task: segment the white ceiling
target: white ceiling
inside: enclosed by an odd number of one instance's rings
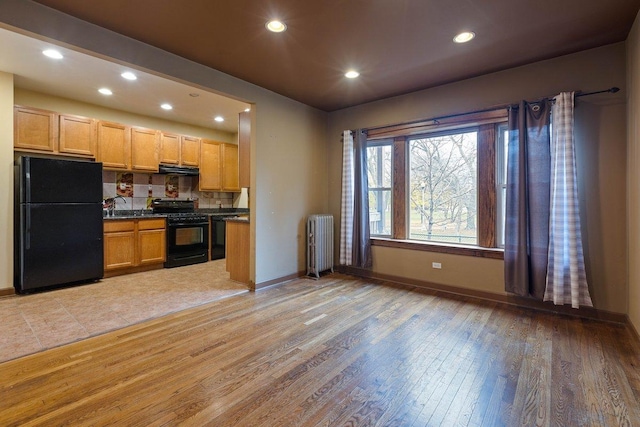
[[[16,87],[142,115],[160,118],[166,120],[229,132],[236,133],[238,128],[238,114],[251,106],[249,104],[161,77],[156,75],[60,46],[0,28],[0,71],[14,74],[14,83]],[[43,55],[42,51],[54,47],[64,55],[63,60],[54,60]],[[128,81],[120,76],[123,71],[133,71],[139,78],[135,81]],[[108,87],[113,91],[113,95],[105,96],[98,93],[100,87]],[[160,108],[160,104],[166,102],[173,105],[173,110],[167,111]],[[225,122],[217,123],[212,119],[219,115],[225,118]],[[200,96],[194,97],[190,95],[195,93]]]

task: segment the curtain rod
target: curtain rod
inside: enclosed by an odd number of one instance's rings
[[[426,121],[432,121],[437,122],[441,120],[474,114],[483,113],[504,109],[508,108],[511,104],[507,104],[490,108],[461,113],[447,115],[429,119],[422,119],[403,123],[367,128],[366,131],[373,130],[378,130],[393,127],[404,125],[408,125],[425,122]],[[608,89],[584,93],[576,93],[574,97],[581,97],[604,93],[615,93],[621,90],[617,87],[612,87]],[[538,101],[530,101],[532,103]]]

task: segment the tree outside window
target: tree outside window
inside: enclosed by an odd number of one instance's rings
[[[475,245],[478,241],[477,220],[477,131],[473,130],[429,136],[409,138],[409,239]]]

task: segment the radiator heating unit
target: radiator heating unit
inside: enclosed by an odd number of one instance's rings
[[[320,273],[329,270],[333,273],[333,216],[326,214],[317,214],[308,216],[307,227],[307,275],[310,276],[320,277]]]

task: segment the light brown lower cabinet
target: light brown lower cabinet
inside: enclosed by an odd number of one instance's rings
[[[104,220],[104,267],[106,276],[138,271],[143,267],[162,267],[166,257],[166,227],[164,218],[147,219]]]
[[[135,267],[135,221],[131,220],[109,220],[104,222],[104,265],[105,271],[116,269]]]
[[[166,241],[165,220],[153,219],[155,220],[139,220],[137,241],[138,245],[138,265],[143,265],[159,263],[164,263],[166,256]]]
[[[230,275],[230,279],[252,286],[250,279],[249,265],[250,249],[250,225],[249,221],[239,220],[226,220],[226,268]]]

